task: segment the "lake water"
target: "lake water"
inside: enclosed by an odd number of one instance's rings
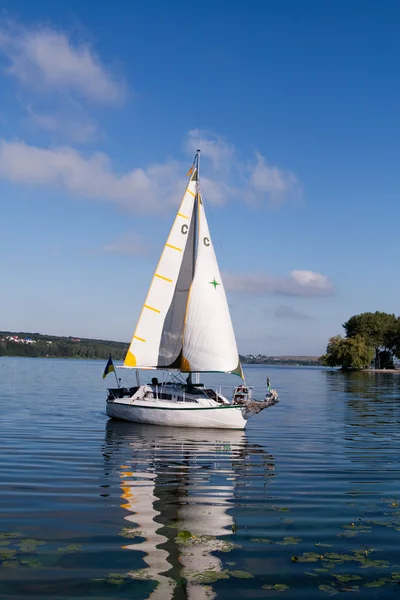
[[[106,386],[116,384],[113,374],[102,380],[103,362],[92,361],[0,358],[0,596],[3,600],[42,599],[86,599],[185,600],[248,598],[319,599],[340,593],[359,598],[399,599],[400,588],[400,376],[388,374],[343,374],[315,368],[244,367],[248,383],[255,386],[255,396],[264,394],[267,373],[282,402],[252,418],[245,432],[165,428],[110,421],[105,415]],[[205,383],[223,384],[223,391],[230,392],[237,378],[208,376]]]

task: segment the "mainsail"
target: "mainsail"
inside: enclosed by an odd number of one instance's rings
[[[186,372],[231,372],[243,376],[225,292],[198,187],[198,159],[197,166],[192,172],[190,180],[155,273],[123,366],[152,369],[176,369]]]

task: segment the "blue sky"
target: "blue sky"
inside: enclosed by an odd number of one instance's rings
[[[0,151],[1,253],[0,329],[129,340],[183,189],[196,146],[202,148],[202,182],[211,231],[228,295],[240,352],[275,354],[322,354],[329,336],[341,332],[341,324],[355,312],[380,310],[398,313],[400,294],[398,267],[400,82],[398,76],[400,7],[397,2],[343,1],[297,1],[203,2],[194,6],[182,1],[104,2],[2,0],[0,16]]]

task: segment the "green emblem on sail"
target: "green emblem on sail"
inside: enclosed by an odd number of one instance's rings
[[[214,277],[214,280],[210,282],[209,283],[214,286],[214,289],[218,288],[216,287],[220,285],[220,283],[218,283],[215,279]]]

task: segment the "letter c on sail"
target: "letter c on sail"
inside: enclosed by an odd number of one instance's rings
[[[181,228],[181,233],[186,235],[188,231],[188,227],[187,224],[183,224]]]
[[[204,236],[203,241],[204,245],[206,246],[210,246],[210,242],[209,238],[205,237]]]

